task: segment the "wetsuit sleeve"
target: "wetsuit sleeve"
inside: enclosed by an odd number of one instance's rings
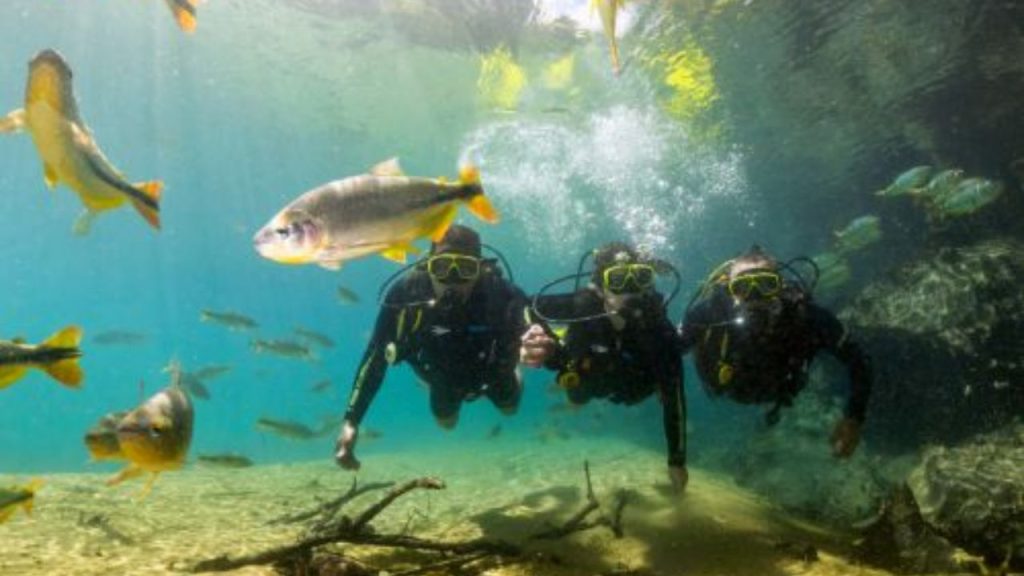
[[[844,415],[859,422],[864,421],[873,381],[869,358],[859,345],[851,339],[845,327],[829,310],[816,306],[810,305],[810,317],[821,347],[829,351],[846,366],[849,377],[850,392]]]
[[[678,343],[681,354],[686,354],[694,347],[705,332],[708,326],[714,323],[712,318],[713,314],[712,304],[711,300],[705,299],[697,304],[687,311],[683,321],[680,326],[678,332]]]
[[[510,284],[507,290],[508,303],[503,316],[497,343],[497,353],[496,366],[498,370],[503,372],[514,370],[518,362],[521,337],[528,327],[528,300],[524,293],[517,287]]]
[[[396,332],[396,320],[399,309],[385,304],[380,310],[372,336],[355,375],[344,419],[358,426],[379,390],[387,370],[386,348]],[[391,292],[387,301],[393,300]]]
[[[667,446],[668,465],[685,467],[687,447],[686,431],[687,411],[683,382],[683,373],[682,360],[675,345],[665,346],[665,352],[661,361],[664,367],[659,384],[659,388],[662,400],[664,432]],[[670,325],[666,325],[666,335],[674,338],[674,328]]]

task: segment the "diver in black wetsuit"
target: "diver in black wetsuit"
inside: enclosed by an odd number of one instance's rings
[[[833,452],[837,457],[849,457],[857,447],[872,385],[872,375],[867,357],[858,345],[850,339],[842,323],[830,312],[811,301],[810,287],[783,277],[784,266],[755,245],[748,252],[716,269],[690,305],[680,330],[683,353],[694,348],[696,368],[706,390],[713,395],[725,395],[738,402],[774,404],[765,417],[770,426],[778,421],[782,407],[789,406],[806,384],[809,365],[819,351],[826,350],[842,362],[848,370],[850,391],[843,418],[837,424],[831,437]]]
[[[564,388],[571,404],[584,404],[594,398],[604,398],[614,403],[635,404],[656,393],[662,403],[664,431],[667,444],[667,462],[672,484],[680,490],[687,484],[685,428],[686,408],[682,387],[683,381],[682,365],[675,328],[667,317],[662,295],[654,289],[656,277],[666,264],[642,257],[633,248],[621,243],[610,243],[594,253],[594,268],[589,285],[573,293],[536,297],[532,312],[539,320],[523,335],[520,362],[532,367],[544,367],[558,372],[557,382]],[[544,322],[569,324],[563,338],[558,338]]]
[[[345,469],[358,469],[360,464],[354,453],[360,423],[379,389],[389,365],[407,361],[430,389],[430,407],[439,425],[446,429],[455,428],[462,402],[484,395],[504,414],[513,414],[518,409],[522,387],[517,367],[519,338],[525,328],[526,296],[512,282],[503,278],[495,262],[481,257],[481,243],[476,231],[456,225],[451,227],[441,241],[432,246],[429,257],[418,263],[388,290],[367,349],[357,371],[337,443],[335,459]]]

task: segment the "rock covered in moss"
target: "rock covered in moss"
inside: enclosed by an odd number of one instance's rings
[[[1006,425],[1015,416],[1024,412],[1024,356],[1019,343],[1024,340],[1024,244],[1015,240],[995,239],[964,246],[939,248],[893,271],[887,279],[871,283],[840,315],[872,357],[876,380],[869,411],[869,431],[877,438],[903,449],[930,442],[953,442]]]
[[[1024,425],[1018,424],[1001,431],[980,436],[969,442],[953,448],[936,447],[927,450],[920,465],[910,474],[909,483],[925,520],[946,538],[972,553],[985,556],[992,564],[1001,563],[1012,549],[1016,567],[1024,567]]]

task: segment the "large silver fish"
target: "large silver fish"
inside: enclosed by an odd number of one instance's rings
[[[315,263],[327,269],[338,270],[345,261],[377,253],[390,260],[405,262],[408,253],[417,251],[412,242],[425,236],[437,241],[442,237],[456,216],[458,203],[465,203],[473,214],[488,222],[497,222],[498,214],[485,196],[477,170],[470,166],[462,168],[457,182],[404,176],[395,158],[376,165],[369,173],[332,182],[307,192],[280,211],[254,238],[255,249],[263,257],[283,264],[302,264]]]

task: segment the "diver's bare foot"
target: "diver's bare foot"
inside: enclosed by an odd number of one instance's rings
[[[345,421],[342,426],[336,445],[335,460],[338,465],[344,469],[349,470],[358,470],[361,464],[354,454],[354,450],[358,435],[358,427],[350,422]]]

